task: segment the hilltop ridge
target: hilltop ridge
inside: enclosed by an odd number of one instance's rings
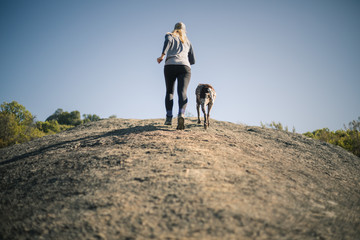
[[[1,178],[0,193],[0,239],[20,238],[43,239],[133,239],[141,238],[170,239],[357,239],[360,235],[360,159],[342,148],[308,138],[302,135],[264,128],[248,126],[213,120],[208,130],[197,124],[195,118],[187,118],[185,131],[177,131],[175,126],[163,126],[163,119],[136,120],[132,119],[108,119],[82,125],[55,135],[51,135],[22,144],[0,149],[0,174]]]

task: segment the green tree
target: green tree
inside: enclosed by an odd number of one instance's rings
[[[83,123],[98,121],[101,119],[98,115],[94,114],[83,114]]]
[[[16,118],[14,114],[10,114],[5,112],[0,112],[0,148],[5,147],[16,143],[16,139],[17,137],[20,133],[20,129],[19,125],[16,121]]]
[[[305,136],[326,142],[339,146],[351,152],[360,157],[360,116],[358,119],[353,121],[348,124],[349,127],[344,126],[346,130],[338,130],[334,132],[329,130],[328,128],[319,129],[312,132],[308,132],[304,133]]]
[[[56,120],[51,120],[49,121],[42,122],[40,121],[36,122],[36,126],[38,129],[46,134],[53,134],[61,132],[74,126],[68,125],[63,125],[59,124]]]
[[[49,121],[54,120],[58,121],[61,114],[64,112],[63,109],[60,108],[56,110],[53,114],[48,117],[45,121]]]
[[[82,123],[79,111],[65,112],[60,108],[56,110],[55,113],[50,116],[45,120],[47,121],[56,120],[59,124],[64,125],[69,125],[76,126],[81,124]]]
[[[348,124],[349,128],[348,129],[345,125],[345,128],[349,133],[350,138],[352,142],[352,152],[356,155],[360,157],[360,118],[359,116],[357,120],[354,120]]]
[[[27,125],[33,123],[34,119],[34,118],[30,112],[22,105],[15,101],[10,102],[12,103],[3,102],[5,103],[1,104],[1,112],[8,114],[13,114],[15,117],[15,121],[19,124],[25,124]]]
[[[9,103],[5,102],[1,104],[0,121],[0,147],[4,147],[19,143],[22,143],[45,135],[43,133],[37,129],[34,123],[34,118],[30,112],[22,105],[15,101]]]

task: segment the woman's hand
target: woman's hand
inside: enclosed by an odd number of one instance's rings
[[[158,59],[157,57],[157,62],[160,63],[163,61],[165,55],[163,53]]]

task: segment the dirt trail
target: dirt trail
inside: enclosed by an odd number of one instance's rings
[[[360,239],[360,158],[338,147],[310,139],[298,134],[235,124],[213,120],[207,132],[192,118],[186,120],[186,131],[175,131],[176,126],[163,126],[163,119],[138,120],[130,119],[110,119],[84,125],[64,132],[0,150],[0,239],[220,239]]]

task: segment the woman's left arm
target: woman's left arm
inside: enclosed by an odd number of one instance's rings
[[[191,65],[195,64],[195,56],[191,43],[190,45],[190,50],[189,48],[188,58]]]

